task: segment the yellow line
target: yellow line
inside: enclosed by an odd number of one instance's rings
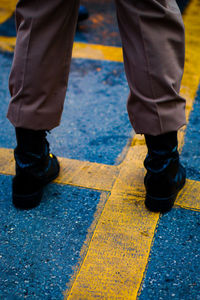
[[[81,58],[97,60],[105,60],[119,62],[123,62],[122,49],[121,47],[117,47],[109,46],[98,45],[82,43],[74,43],[73,52],[72,56],[74,57],[72,58]]]
[[[144,170],[142,160],[146,152],[146,147],[142,145],[135,145],[129,149],[128,153],[123,163],[118,177],[114,185],[110,196],[106,204],[93,235],[87,254],[71,290],[68,295],[69,299],[91,299],[95,298],[104,299],[133,299],[137,294],[145,267],[148,261],[149,253],[156,226],[160,215],[152,213],[146,210],[144,206],[144,191],[143,182]]]
[[[14,37],[8,37],[0,36],[0,50],[4,52],[13,52],[15,47],[16,42],[16,38]]]
[[[0,3],[0,24],[4,23],[8,19],[12,16],[15,10],[16,4],[18,0],[1,0]],[[16,38],[14,37],[8,37],[0,36],[0,50],[2,51],[13,52],[16,42]]]
[[[176,201],[176,205],[186,209],[195,210],[200,210],[200,182],[199,182],[192,180],[187,180],[186,184],[182,191],[180,193]]]
[[[106,46],[91,44],[85,43],[75,42],[73,48],[72,58],[90,59],[95,60],[99,60],[119,62],[123,62],[122,52],[122,48],[120,47]],[[0,50],[2,51],[9,52],[13,52],[15,47],[16,42],[16,38],[14,37],[8,37],[0,36]]]
[[[59,177],[55,181],[56,183],[67,184],[82,187],[99,190],[104,191],[111,191],[113,185],[116,179],[119,172],[119,166],[112,166],[101,164],[81,161],[64,158],[59,158],[61,166],[61,171]]]
[[[87,254],[78,273],[70,291],[66,292],[65,298],[72,299],[136,299],[144,274],[146,266],[148,261],[155,230],[159,219],[159,214],[154,214],[147,211],[144,206],[144,197],[145,193],[143,184],[144,170],[142,163],[145,156],[146,150],[143,139],[136,136],[121,167],[119,175],[114,185],[109,198],[102,213],[88,248]],[[193,0],[191,4],[188,8],[184,18],[186,29],[186,57],[185,74],[183,80],[181,92],[187,99],[187,110],[186,112],[188,120],[199,82],[200,66],[200,41],[199,37],[200,25],[200,20],[198,11],[198,0]],[[192,181],[188,181],[186,186],[177,199],[176,205],[187,208],[199,209],[200,191],[200,184]],[[179,136],[180,148],[182,148],[185,130],[181,130]]]
[[[59,176],[54,182],[61,184],[65,184],[87,188],[99,190],[104,191],[110,191],[116,179],[119,172],[119,166],[113,166],[95,163],[64,158],[59,158],[60,164],[61,164],[61,168]],[[0,174],[11,175],[15,175],[15,167],[13,153],[13,149],[0,148]]]
[[[186,116],[188,122],[189,116],[192,109],[193,103],[196,96],[196,92],[197,92],[200,80],[200,40],[199,36],[200,28],[200,23],[199,4],[198,0],[192,0],[190,3],[184,16],[184,21],[186,32],[186,48],[185,69],[181,87],[181,95],[187,99],[186,106]],[[181,149],[183,147],[184,141],[185,127],[179,131],[179,145]]]
[[[1,0],[0,3],[0,23],[2,23],[6,21],[7,19],[11,17],[15,10],[16,4],[18,0]]]

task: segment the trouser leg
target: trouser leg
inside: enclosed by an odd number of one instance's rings
[[[36,130],[49,130],[59,125],[63,107],[66,92],[74,35],[76,27],[79,3],[79,0],[68,1],[66,0],[46,1],[32,0],[20,0],[17,5],[16,10],[17,40],[10,77],[9,84],[11,96],[11,100],[8,111],[8,118],[15,127],[19,127]]]
[[[123,47],[125,69],[130,89],[130,93],[127,104],[128,113],[132,125],[136,132],[145,134],[158,135],[172,131],[176,131],[185,124],[185,101],[179,94],[184,65],[184,27],[181,15],[175,0],[116,0],[117,12],[119,27],[121,35]]]

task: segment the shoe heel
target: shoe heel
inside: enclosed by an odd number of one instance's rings
[[[23,175],[19,176],[16,175],[13,179],[12,184],[12,200],[13,204],[16,208],[23,209],[30,209],[35,207],[38,206],[41,201],[43,194],[43,187],[39,182],[35,180],[35,181],[31,178],[27,176]]]
[[[39,205],[41,201],[43,194],[43,190],[40,190],[35,193],[27,195],[22,195],[14,194],[13,192],[13,196],[12,200],[13,204],[16,208],[23,209],[27,209],[25,210],[31,209]]]
[[[173,206],[177,196],[177,194],[171,196],[166,198],[161,198],[153,197],[147,194],[145,200],[145,205],[150,211],[157,212],[168,212]]]

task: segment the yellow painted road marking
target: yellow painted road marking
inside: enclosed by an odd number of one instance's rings
[[[117,62],[123,62],[122,48],[120,47],[107,46],[90,44],[82,43],[74,43],[73,52],[72,56],[74,57],[72,58],[81,58],[97,60],[105,60]]]
[[[192,0],[190,3],[184,16],[185,31],[186,39],[186,48],[185,69],[184,74],[181,86],[181,95],[187,99],[186,106],[186,118],[188,122],[189,117],[198,88],[200,80],[200,37],[199,39],[200,25],[199,4],[198,0]],[[184,141],[185,127],[179,131],[179,135],[180,147],[181,149],[183,147]]]
[[[119,166],[113,166],[102,164],[81,161],[63,158],[60,158],[61,167],[61,171],[59,177],[54,181],[57,183],[66,184],[93,189],[104,191],[111,191],[113,185],[116,179],[119,172]]]
[[[148,211],[144,208],[144,193],[143,180],[144,172],[142,160],[146,152],[146,147],[142,145],[135,145],[130,148],[126,157],[121,166],[121,170],[100,218],[91,240],[87,254],[70,292],[65,296],[71,299],[130,299],[136,297],[147,262],[155,229],[159,218],[159,214],[155,214]]]
[[[200,182],[199,182],[192,180],[187,180],[185,187],[182,190],[177,198],[175,205],[183,208],[192,210],[196,210],[200,211]]]
[[[0,24],[4,22],[12,16],[16,6],[16,4],[18,0],[1,0],[0,3]]]
[[[72,57],[75,58],[89,59],[96,60],[100,60],[118,62],[123,62],[122,49],[121,47],[106,46],[84,43],[74,42]],[[16,42],[16,38],[14,37],[8,37],[0,36],[0,50],[6,52],[13,52],[15,47]]]
[[[116,179],[119,172],[119,166],[113,166],[76,160],[72,159],[62,158],[58,158],[61,165],[61,168],[59,176],[54,182],[61,184],[66,184],[75,186],[104,191],[110,191]],[[13,149],[0,148],[0,174],[11,175],[15,175],[15,167],[13,153]]]
[[[113,186],[117,182],[119,194],[123,193],[124,195],[128,195],[134,199],[139,199],[136,201],[144,201],[145,192],[143,182],[144,172],[143,163],[142,163],[146,154],[146,148],[144,144],[144,139],[137,135],[133,142],[123,163],[117,166],[113,166],[71,159],[63,158],[58,158],[61,165],[61,169],[59,177],[54,182],[59,184],[68,185],[103,191],[111,191]],[[176,205],[192,210],[196,209],[200,209],[200,203],[199,199],[200,195],[200,182],[191,180],[187,180],[187,183],[177,199]],[[15,175],[15,167],[13,153],[13,149],[0,148],[0,174],[9,175]],[[131,166],[135,169],[137,169],[137,174],[133,173]],[[126,180],[121,179],[122,174],[126,176]],[[119,170],[123,170],[123,172]]]
[[[16,42],[16,38],[14,37],[8,37],[0,36],[0,50],[4,52],[13,52],[15,47]]]

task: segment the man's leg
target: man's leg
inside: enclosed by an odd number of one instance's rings
[[[59,125],[67,86],[67,82],[70,64],[73,41],[77,20],[79,0],[70,1],[60,0],[53,1],[25,0],[18,1],[16,12],[17,39],[14,57],[9,81],[11,96],[11,100],[8,111],[8,118],[15,127],[21,127],[29,129],[38,130],[44,129],[49,130]]]
[[[130,120],[133,127],[137,133],[144,133],[148,149],[148,155],[145,161],[145,166],[147,170],[147,174],[145,178],[145,186],[147,191],[146,200],[146,206],[152,210],[167,210],[171,208],[178,192],[183,187],[185,180],[185,172],[179,162],[179,156],[177,150],[177,130],[185,124],[185,101],[179,94],[184,64],[184,27],[181,15],[175,0],[116,0],[117,13],[123,48],[125,69],[130,89],[130,93],[127,106]]]
[[[54,1],[22,0],[17,3],[16,14],[17,40],[9,84],[10,84],[11,100],[8,111],[8,118],[16,128],[17,146],[15,150],[16,170],[16,175],[13,180],[13,202],[17,207],[26,208],[30,208],[36,206],[41,201],[43,186],[55,178],[59,172],[59,165],[55,156],[49,153],[49,147],[46,137],[46,130],[49,130],[59,125],[63,107],[66,91],[72,50],[73,40],[77,22],[79,0],[70,1],[60,0]]]

